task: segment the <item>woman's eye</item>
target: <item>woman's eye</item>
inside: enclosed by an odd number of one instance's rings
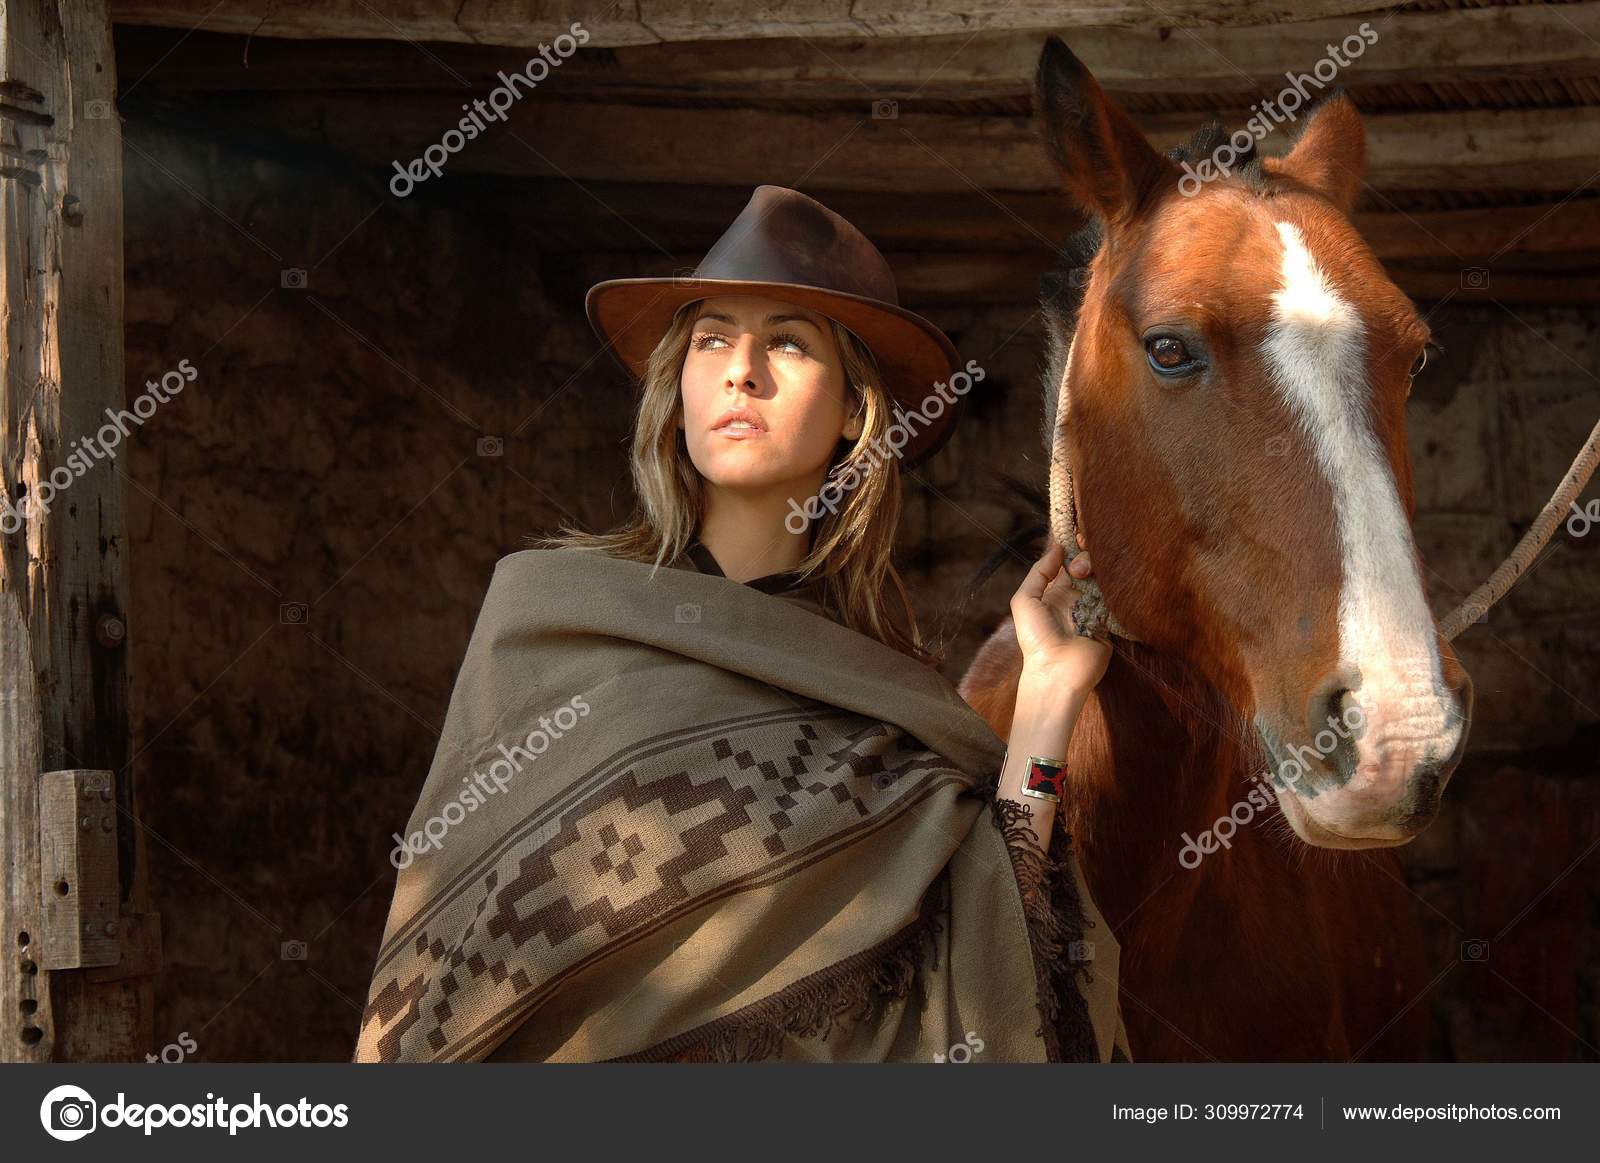
[[[775,346],[788,347],[805,354],[809,350],[803,340],[794,334],[785,333],[773,336],[771,342]]]
[[[710,333],[703,333],[694,337],[692,344],[693,348],[698,351],[708,350],[714,344],[724,342],[721,336]]]
[[[1172,336],[1159,336],[1147,340],[1145,344],[1149,361],[1154,370],[1163,374],[1172,374],[1184,372],[1193,368],[1197,363],[1182,340]]]

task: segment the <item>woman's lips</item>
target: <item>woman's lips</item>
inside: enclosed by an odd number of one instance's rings
[[[731,439],[742,440],[766,435],[765,429],[738,423],[732,423],[713,430],[715,434]]]

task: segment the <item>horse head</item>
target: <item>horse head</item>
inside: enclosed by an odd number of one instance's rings
[[[1405,431],[1405,403],[1430,337],[1425,323],[1347,218],[1364,173],[1365,133],[1358,112],[1342,94],[1319,103],[1285,157],[1254,159],[1203,182],[1193,164],[1223,139],[1203,134],[1184,154],[1161,155],[1059,39],[1049,39],[1036,79],[1036,115],[1069,197],[1092,219],[1092,255],[1044,297],[1055,348],[1046,393],[1054,511],[1061,508],[1068,464],[1076,510],[1108,607],[1131,636],[1194,667],[1252,724],[1276,770],[1274,784],[1285,817],[1306,843],[1355,849],[1402,843],[1427,826],[1465,746],[1472,685],[1430,613],[1410,524],[1414,502]]]

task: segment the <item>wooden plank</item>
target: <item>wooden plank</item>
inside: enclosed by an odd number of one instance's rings
[[[1480,287],[1460,269],[1418,269],[1408,265],[1390,265],[1387,270],[1393,280],[1413,298],[1425,302],[1449,301],[1453,306],[1507,304],[1538,306],[1588,306],[1600,304],[1600,262],[1592,261],[1587,269],[1545,271],[1489,268],[1489,282]]]
[[[1476,83],[1499,79],[1542,79],[1595,75],[1600,69],[1600,3],[1379,12],[1263,27],[1213,28],[1166,35],[1159,29],[1142,29],[1132,35],[1090,29],[1080,54],[1109,90],[1192,93],[1282,88],[1285,71],[1306,71],[1366,21],[1377,38],[1340,76],[1337,82],[1356,92],[1366,85]]]
[[[119,959],[114,965],[91,968],[85,976],[90,983],[108,982],[136,977],[148,977],[159,973],[163,967],[161,915],[153,913],[131,913],[120,916],[118,937]]]
[[[1545,203],[1463,210],[1410,212],[1359,211],[1353,220],[1373,250],[1384,261],[1452,256],[1465,260],[1491,260],[1524,255],[1556,255],[1600,252],[1600,199],[1589,197]]]
[[[0,904],[0,939],[22,956],[8,959],[1,992],[0,1058],[11,1060],[128,1060],[148,1048],[152,988],[148,979],[92,984],[81,970],[45,971],[36,955],[40,928],[39,775],[48,769],[89,768],[118,772],[118,815],[133,816],[124,634],[95,634],[104,619],[123,619],[127,589],[121,475],[99,462],[80,475],[66,465],[74,442],[99,430],[105,409],[123,404],[121,151],[110,28],[103,0],[65,4],[23,0],[0,6],[0,133],[5,145],[0,192],[0,499],[9,504],[0,513],[0,654],[7,707],[0,739],[0,828],[7,874]],[[122,828],[117,853],[123,910],[146,912],[142,866],[131,828]],[[40,487],[54,472],[62,486],[46,508]]]
[[[40,969],[51,970],[115,965],[119,960],[119,893],[116,846],[117,826],[113,772],[80,770],[44,773],[40,782],[40,894],[44,922],[38,961]]]
[[[1,941],[15,953],[0,976],[0,1010],[6,1017],[0,1033],[0,1059],[7,1061],[49,1061],[53,1045],[44,1039],[56,1027],[48,976],[40,973],[37,957],[43,942],[43,920],[37,852],[39,820],[36,783],[22,774],[39,772],[41,727],[27,620],[17,594],[0,587],[0,780],[0,842],[7,865],[0,890]]]
[[[257,0],[226,0],[203,3],[186,0],[110,0],[111,19],[118,25],[141,25],[250,35],[254,38],[327,39],[383,39],[418,42],[482,43],[534,47],[569,29],[575,20],[589,31],[593,45],[653,44],[661,39],[643,18],[637,0],[577,0],[571,4],[540,0],[384,0],[379,4],[361,0],[289,0],[265,6]]]
[[[1339,82],[1356,92],[1373,85],[1458,83],[1600,75],[1600,3],[1555,6],[1526,6],[1346,16],[1276,25],[1215,27],[1174,32],[1170,27],[1074,28],[1064,35],[1073,50],[1111,93],[1275,93],[1284,87],[1286,70],[1309,70],[1365,21],[1376,38],[1340,75]],[[611,55],[579,54],[560,78],[563,95],[668,100],[686,93],[721,99],[919,99],[1028,98],[1046,31],[1007,31],[945,36],[868,38],[822,44],[790,40],[661,44],[617,48]]]
[[[1152,24],[1152,8],[1138,0],[1076,0],[1071,5],[1037,0],[968,0],[956,6],[934,0],[704,0],[688,5],[679,0],[403,0],[376,5],[363,0],[280,0],[264,7],[259,0],[112,0],[111,13],[117,24],[147,25],[298,39],[386,39],[495,44],[533,48],[581,22],[594,46],[799,37],[816,40],[869,37],[946,35],[1009,30],[1049,31],[1090,26],[1142,27]],[[1156,15],[1167,27],[1278,24],[1359,12],[1372,7],[1372,0],[1165,0]]]
[[[1371,10],[1370,0],[1169,0],[1161,0],[1159,7],[1141,0],[1075,0],[1069,5],[1056,0],[967,0],[956,6],[944,0],[849,0],[850,14],[876,36],[953,34],[1007,29],[1052,31],[1086,26],[1147,27],[1154,23],[1171,28],[1223,25],[1275,25]],[[760,7],[760,0],[723,0],[731,7]]]
[[[1028,97],[1045,32],[1004,31],[960,35],[848,39],[823,43],[800,39],[668,42],[581,51],[561,65],[559,91],[565,97],[668,101],[691,96],[724,100],[845,100],[872,97],[936,100]],[[117,30],[119,74],[165,90],[364,88],[419,90],[495,86],[498,71],[523,63],[508,46],[436,42],[425,47],[387,40],[315,41],[251,38],[174,29],[127,27]],[[1394,13],[1367,18],[1380,39],[1340,77],[1357,94],[1365,86],[1416,83],[1440,84],[1600,75],[1600,3]],[[1073,49],[1111,93],[1234,93],[1282,88],[1287,69],[1311,67],[1361,22],[1342,17],[1279,25],[1227,27],[1172,31],[1149,27],[1073,29],[1068,38]]]
[[[440,194],[464,210],[501,220],[530,236],[541,253],[628,252],[655,247],[684,254],[703,254],[744,206],[750,195],[749,186],[639,184],[603,181],[576,184],[565,179],[515,179],[466,174],[439,189]],[[1082,223],[1060,193],[978,192],[919,193],[913,202],[879,193],[807,187],[809,193],[853,223],[885,251],[993,251],[1053,249]],[[1489,260],[1524,255],[1600,252],[1600,196],[1530,204],[1443,211],[1363,210],[1353,221],[1383,261],[1453,257],[1483,265]]]
[[[688,97],[759,101],[804,100],[1028,98],[1045,32],[1004,31],[948,36],[861,38],[825,42],[795,39],[656,43],[580,52],[562,64],[556,85],[561,97],[670,102]],[[167,91],[372,88],[386,90],[490,89],[500,71],[524,62],[503,45],[434,43],[425,48],[394,40],[306,41],[255,38],[129,26],[117,31],[119,74]],[[1600,75],[1600,3],[1393,13],[1367,18],[1379,39],[1339,79],[1354,92],[1373,85],[1458,83]],[[1153,27],[1074,29],[1067,39],[1110,93],[1263,93],[1283,87],[1285,70],[1310,68],[1361,22],[1343,16],[1297,23],[1172,31]]]
[[[475,172],[635,182],[777,184],[898,193],[973,190],[1054,191],[1060,182],[1027,116],[965,116],[904,110],[879,118],[868,103],[857,113],[802,113],[740,108],[697,109],[560,101],[533,96],[509,106],[504,119],[487,122],[485,132],[440,157],[439,174]],[[1600,150],[1600,108],[1579,108],[1554,117],[1546,110],[1492,110],[1368,115],[1369,184],[1378,189],[1573,191],[1594,177]],[[145,101],[143,108],[181,124],[324,147],[392,173],[437,144],[461,116],[459,99],[397,94],[382,100],[382,116],[375,116],[374,98],[361,93],[265,94],[220,94],[200,104],[169,96]],[[1187,113],[1136,117],[1154,144],[1163,150],[1188,139],[1202,119]],[[1287,122],[1261,144],[1265,153],[1283,152],[1294,126]],[[1223,126],[1242,126],[1244,119],[1223,114]]]
[[[581,185],[561,178],[509,178],[493,175],[463,175],[438,189],[437,195],[467,212],[499,218],[534,240],[541,253],[602,251],[625,252],[655,247],[686,253],[707,250],[745,205],[751,194],[751,186],[584,181]],[[878,193],[808,186],[805,191],[853,223],[884,250],[1022,250],[1054,247],[1081,224],[1081,217],[1060,193],[919,192],[913,203]]]
[[[1031,303],[1038,299],[1038,277],[1054,267],[1054,256],[1047,252],[947,253],[885,251],[903,303],[914,308],[979,303]],[[1468,263],[1442,270],[1438,264],[1386,263],[1387,273],[1406,294],[1423,301],[1490,302],[1537,304],[1600,304],[1600,253],[1594,253],[1577,269],[1518,269],[1507,266],[1490,268],[1489,286],[1482,288],[1462,274]],[[543,273],[545,288],[555,297],[577,300],[590,285],[609,278],[662,277],[696,266],[698,254],[626,254],[562,255],[547,261]]]

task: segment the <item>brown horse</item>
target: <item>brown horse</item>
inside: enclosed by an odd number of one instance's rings
[[[1096,223],[1092,258],[1045,293],[1054,357],[1045,390],[1053,504],[1070,463],[1081,528],[1109,609],[1135,641],[1122,641],[1071,742],[1068,825],[1095,898],[1122,946],[1123,1009],[1137,1059],[1306,1060],[1422,1056],[1426,1042],[1426,987],[1415,908],[1391,851],[1429,824],[1465,743],[1472,685],[1430,615],[1410,525],[1413,502],[1404,405],[1430,333],[1346,218],[1364,173],[1365,137],[1359,114],[1343,95],[1321,102],[1284,158],[1253,159],[1213,181],[1184,180],[1221,140],[1211,130],[1171,158],[1158,153],[1061,41],[1051,38],[1039,63],[1035,109],[1068,194]],[[961,683],[962,695],[1006,736],[1021,662],[1009,621],[984,644]]]

